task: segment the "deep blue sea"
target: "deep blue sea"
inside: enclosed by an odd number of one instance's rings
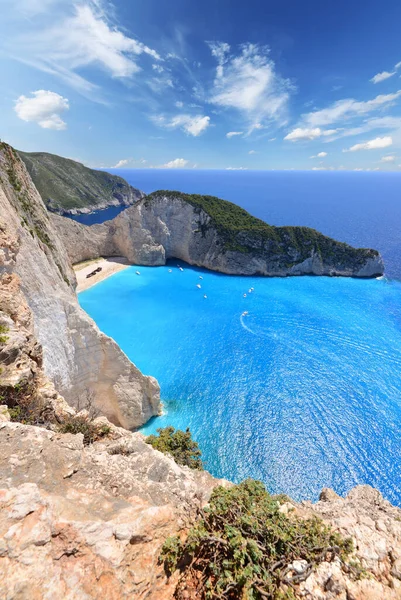
[[[376,486],[392,503],[401,504],[401,283],[394,278],[401,275],[400,237],[401,225],[400,192],[401,174],[364,173],[178,172],[148,170],[119,172],[131,183],[144,190],[173,188],[214,194],[235,201],[272,224],[308,224],[339,239],[380,249],[387,260],[387,274],[393,276],[377,280],[314,277],[284,278],[231,277],[197,269],[176,261],[165,267],[144,268],[130,267],[80,294],[80,303],[105,333],[110,334],[143,372],[158,378],[165,413],[142,428],[145,434],[169,424],[182,429],[189,427],[199,443],[208,469],[215,475],[238,481],[248,476],[262,479],[272,493],[285,492],[297,499],[316,499],[323,486],[329,486],[343,494],[359,482]]]

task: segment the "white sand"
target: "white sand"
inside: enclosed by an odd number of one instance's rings
[[[86,261],[73,265],[77,280],[78,285],[76,291],[78,293],[89,288],[117,272],[127,268],[130,264],[125,258],[121,257],[101,258]],[[90,278],[86,278],[86,276],[99,267],[103,268],[100,272]]]

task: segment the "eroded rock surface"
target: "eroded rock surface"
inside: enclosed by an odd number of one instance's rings
[[[252,230],[239,231],[229,243],[208,214],[184,199],[185,195],[175,196],[173,191],[167,196],[162,193],[143,199],[121,213],[114,219],[105,223],[88,227],[65,218],[53,216],[52,220],[64,243],[72,263],[102,256],[124,256],[132,263],[152,266],[165,264],[168,258],[180,259],[188,263],[228,274],[278,276],[311,274],[362,277],[370,277],[383,274],[384,268],[382,258],[373,250],[355,249],[337,242],[306,228],[295,235],[296,228],[275,228],[271,239],[265,239]],[[324,246],[326,251],[321,251],[320,246]]]
[[[1,348],[4,363],[11,361],[13,353],[21,354],[18,370],[31,369],[36,344],[41,347],[40,354],[44,374],[55,386],[58,392],[73,406],[88,388],[94,393],[97,405],[112,422],[131,428],[140,426],[159,411],[159,386],[154,378],[144,376],[128,359],[113,340],[101,333],[95,324],[79,306],[74,292],[75,276],[63,244],[53,226],[48,213],[24,166],[13,149],[2,143],[0,149],[0,275],[2,282],[0,289],[0,318],[9,331],[10,345]],[[11,369],[7,368],[7,378],[11,378]]]

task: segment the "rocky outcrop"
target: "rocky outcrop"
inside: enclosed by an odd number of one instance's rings
[[[190,264],[229,274],[277,276],[302,275],[308,274],[337,276],[372,277],[383,274],[384,269],[383,262],[378,252],[368,249],[356,249],[331,239],[311,229],[299,227],[271,227],[232,204],[214,198],[186,195],[173,192],[169,193],[160,192],[151,195],[121,213],[114,219],[105,223],[88,227],[59,217],[53,217],[53,221],[73,263],[101,256],[125,256],[132,264],[153,265],[162,265],[170,258],[180,259]]]
[[[177,466],[172,459],[158,452],[144,442],[143,436],[115,428],[113,435],[116,439],[88,446],[83,445],[82,435],[59,434],[36,427],[0,421],[0,598],[74,600],[134,598],[152,600],[173,599],[174,580],[168,582],[158,561],[161,546],[168,535],[185,530],[193,521],[199,508],[206,503],[211,491],[219,482],[207,474]]]
[[[131,429],[140,426],[159,411],[159,388],[155,379],[143,375],[128,359],[113,340],[101,333],[95,324],[79,306],[74,291],[75,277],[64,247],[51,223],[48,213],[24,166],[13,149],[3,143],[0,147],[0,274],[3,280],[0,289],[0,320],[9,331],[9,346],[2,347],[3,362],[11,361],[18,369],[3,367],[0,379],[6,376],[9,383],[21,372],[31,372],[36,364],[64,398],[73,406],[88,389],[94,393],[97,405],[112,422]],[[20,356],[21,360],[13,361],[14,356]]]
[[[132,598],[151,600],[173,600],[178,573],[168,581],[158,561],[161,547],[167,536],[186,532],[196,518],[199,508],[205,505],[214,486],[221,483],[207,474],[180,467],[169,457],[158,452],[145,443],[142,435],[112,427],[112,439],[84,447],[81,435],[60,434],[40,428],[16,423],[0,422],[0,598],[70,600],[118,600]],[[387,503],[378,492],[367,486],[352,489],[346,498],[341,498],[331,490],[325,490],[317,504],[286,501],[280,508],[283,513],[295,513],[301,517],[317,516],[354,541],[354,562],[363,572],[359,578],[343,569],[339,559],[320,563],[296,589],[295,597],[310,600],[393,600],[401,598],[401,511]],[[302,559],[293,562],[294,570],[301,573],[304,566]]]
[[[95,210],[100,210],[112,206],[131,206],[145,195],[142,192],[131,186],[122,178],[104,171],[89,169],[79,162],[48,153],[40,152],[30,153],[18,152],[24,162],[32,179],[43,199],[47,208],[51,211],[60,214],[72,214],[89,213]]]

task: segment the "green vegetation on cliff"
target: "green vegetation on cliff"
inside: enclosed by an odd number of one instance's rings
[[[151,435],[147,437],[146,442],[156,449],[166,454],[170,454],[178,464],[184,465],[197,470],[203,470],[203,463],[201,459],[201,452],[197,443],[192,440],[191,434],[189,428],[186,431],[176,430],[171,426],[157,429],[158,435]]]
[[[165,541],[160,558],[168,575],[179,569],[181,573],[174,596],[178,600],[186,598],[200,598],[214,600],[293,600],[299,583],[306,580],[320,562],[339,560],[344,570],[356,578],[360,576],[361,571],[346,560],[352,550],[352,540],[343,538],[317,518],[302,519],[291,512],[285,514],[280,508],[280,500],[271,496],[260,481],[247,480],[230,488],[218,487],[213,490],[208,507],[201,512],[200,518],[184,540],[172,536]]]
[[[327,263],[334,263],[338,266],[350,265],[356,268],[363,266],[368,258],[374,258],[380,254],[374,249],[354,248],[345,243],[334,240],[309,227],[293,226],[272,226],[253,216],[236,204],[209,195],[187,194],[176,191],[159,190],[146,197],[143,202],[148,205],[161,198],[179,199],[192,205],[200,215],[202,211],[210,216],[210,221],[206,222],[200,218],[199,223],[199,230],[204,237],[209,227],[215,228],[219,234],[223,244],[223,249],[227,251],[233,250],[245,253],[277,255],[288,255],[284,266],[289,267],[309,257],[312,249]],[[298,254],[294,259],[288,253],[289,247]]]
[[[61,213],[76,209],[80,210],[87,208],[94,209],[112,204],[130,205],[142,197],[141,193],[126,182],[123,178],[101,171],[90,169],[78,162],[51,154],[40,152],[31,153],[17,152],[25,164],[41,196],[49,210]]]

